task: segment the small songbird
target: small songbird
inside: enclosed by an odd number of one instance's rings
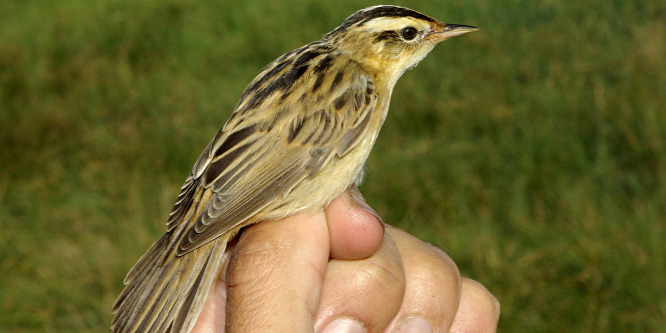
[[[383,5],[362,9],[350,16],[339,26],[319,40],[284,54],[265,68],[247,87],[230,118],[201,154],[184,184],[168,219],[166,233],[154,243],[130,271],[124,281],[126,285],[113,307],[112,332],[189,332],[197,320],[212,282],[216,278],[228,242],[245,226],[263,221],[281,219],[298,212],[321,210],[362,177],[363,167],[387,114],[393,87],[404,72],[414,67],[440,42],[449,38],[477,30],[475,27],[441,23],[430,17],[407,8]]]

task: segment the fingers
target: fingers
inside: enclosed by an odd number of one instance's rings
[[[461,278],[456,266],[450,258],[440,250],[398,229],[386,226],[387,236],[382,243],[383,226],[373,210],[353,190],[338,197],[323,213],[313,215],[299,214],[279,222],[266,222],[247,228],[233,251],[226,279],[229,283],[228,294],[222,278],[214,285],[194,332],[222,332],[224,328],[225,297],[230,298],[226,304],[228,331],[312,331],[313,324],[317,332],[336,331],[357,332],[404,332],[494,332],[499,318],[499,305],[492,295],[481,285],[472,280]],[[329,252],[332,258],[364,260],[331,260],[326,269]]]
[[[355,326],[355,332],[381,332],[392,319],[400,308],[405,290],[405,278],[398,250],[394,242],[387,236],[384,240],[379,250],[369,258],[361,260],[330,260],[322,289],[321,301],[315,324],[315,332],[340,332],[340,326],[345,326],[345,333]]]
[[[436,247],[421,241],[399,229],[386,226],[388,236],[379,251],[369,259],[352,261],[342,260],[331,260],[322,289],[321,303],[315,323],[316,332],[329,332],[325,329],[339,329],[344,326],[344,332],[495,332],[499,316],[499,305],[495,299],[481,284],[466,278],[461,278],[458,269],[450,257]],[[404,279],[399,275],[404,271]]]
[[[467,278],[463,278],[462,285],[462,292],[460,304],[450,332],[460,333],[469,332],[496,332],[500,311],[499,303],[489,291],[484,286],[477,282]]]
[[[321,212],[313,215],[298,214],[279,221],[259,223],[245,230],[233,251],[226,277],[228,285],[227,316],[227,332],[305,332],[312,331],[314,314],[318,306],[321,286],[328,260],[329,240],[325,214]]]
[[[461,285],[461,278],[456,265],[443,251],[427,243],[423,242],[399,229],[387,226],[387,232],[395,241],[399,249],[403,262],[406,278],[406,290],[401,309],[389,327],[388,332],[448,332],[452,324],[460,303]]]
[[[374,210],[366,203],[357,188],[353,187],[332,202],[326,209],[326,214],[330,236],[330,257],[337,259],[358,259],[368,257],[377,251],[381,245],[384,234],[384,229],[383,224]]]

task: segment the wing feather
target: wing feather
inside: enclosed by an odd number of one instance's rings
[[[199,178],[194,178],[181,195],[184,199],[174,209],[173,217],[188,216],[183,211],[188,201],[189,186],[198,185],[213,193],[212,197],[198,216],[181,221],[192,224],[178,245],[178,254],[182,255],[203,245],[246,221],[273,202],[282,198],[303,179],[318,171],[333,155],[342,156],[356,145],[367,129],[377,101],[371,78],[352,61],[317,72],[307,70],[293,86],[300,88],[289,94],[303,94],[296,104],[285,105],[283,99],[263,97],[264,103],[249,111],[240,102],[236,112],[243,109],[244,115],[235,114],[216,137],[217,141],[211,143],[195,166],[204,169]],[[320,89],[324,95],[312,93],[314,87],[307,86],[306,82],[321,85],[329,84],[331,89]],[[272,110],[279,110],[280,117],[261,117],[257,115],[270,114]],[[245,93],[244,98],[256,104],[251,93]],[[333,75],[340,72],[339,66],[346,66],[345,75]],[[263,95],[271,95],[265,88],[258,87]],[[311,75],[322,75],[324,79],[314,80]]]

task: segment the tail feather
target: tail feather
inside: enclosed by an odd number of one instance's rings
[[[167,251],[171,238],[175,236],[171,233],[165,233],[161,238],[154,243],[131,269],[125,277],[124,282],[126,285],[138,279],[140,275],[145,274],[149,271],[145,268],[155,266],[157,262],[163,262],[168,252]],[[114,308],[117,306],[114,303]]]
[[[194,284],[196,287],[189,290],[188,294],[183,303],[183,309],[187,309],[190,311],[180,311],[174,320],[173,327],[176,331],[183,333],[189,332],[193,328],[200,313],[212,283],[217,276],[217,274],[206,274],[207,269],[201,271],[198,275]],[[213,251],[208,261],[207,265],[211,265],[212,272],[217,272],[222,261],[224,250],[220,251],[222,252]],[[226,247],[226,241],[221,246]],[[216,259],[215,254],[221,254]],[[214,244],[215,248],[221,244]],[[213,270],[213,265],[215,266]]]
[[[170,248],[173,243],[169,238],[174,236],[166,234],[151,247],[130,271],[125,280],[126,286],[113,307],[115,314],[111,327],[113,332],[174,332],[187,333],[192,329],[200,313],[211,285],[216,277],[223,258],[229,236],[224,235],[193,251],[182,256],[173,256],[174,249]]]

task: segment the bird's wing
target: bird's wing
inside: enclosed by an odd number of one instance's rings
[[[314,174],[335,154],[342,156],[357,144],[366,131],[375,109],[377,97],[371,78],[352,61],[343,64],[322,66],[326,61],[327,54],[307,54],[308,50],[294,53],[290,65],[280,68],[280,61],[270,66],[251,83],[232,117],[200,156],[190,176],[184,185],[168,221],[168,230],[179,233],[178,256],[193,250],[239,225],[276,200],[282,199],[303,179]]]
[[[168,328],[180,332],[189,331],[199,314],[207,292],[218,268],[228,240],[237,229],[272,202],[285,199],[290,191],[302,180],[316,173],[335,155],[342,156],[355,146],[365,134],[376,110],[377,98],[371,78],[353,62],[336,60],[320,41],[290,52],[267,67],[250,85],[230,119],[202,153],[184,184],[168,220],[166,234],[151,247],[129,272],[125,280],[126,286],[114,305],[113,332],[164,331]]]

